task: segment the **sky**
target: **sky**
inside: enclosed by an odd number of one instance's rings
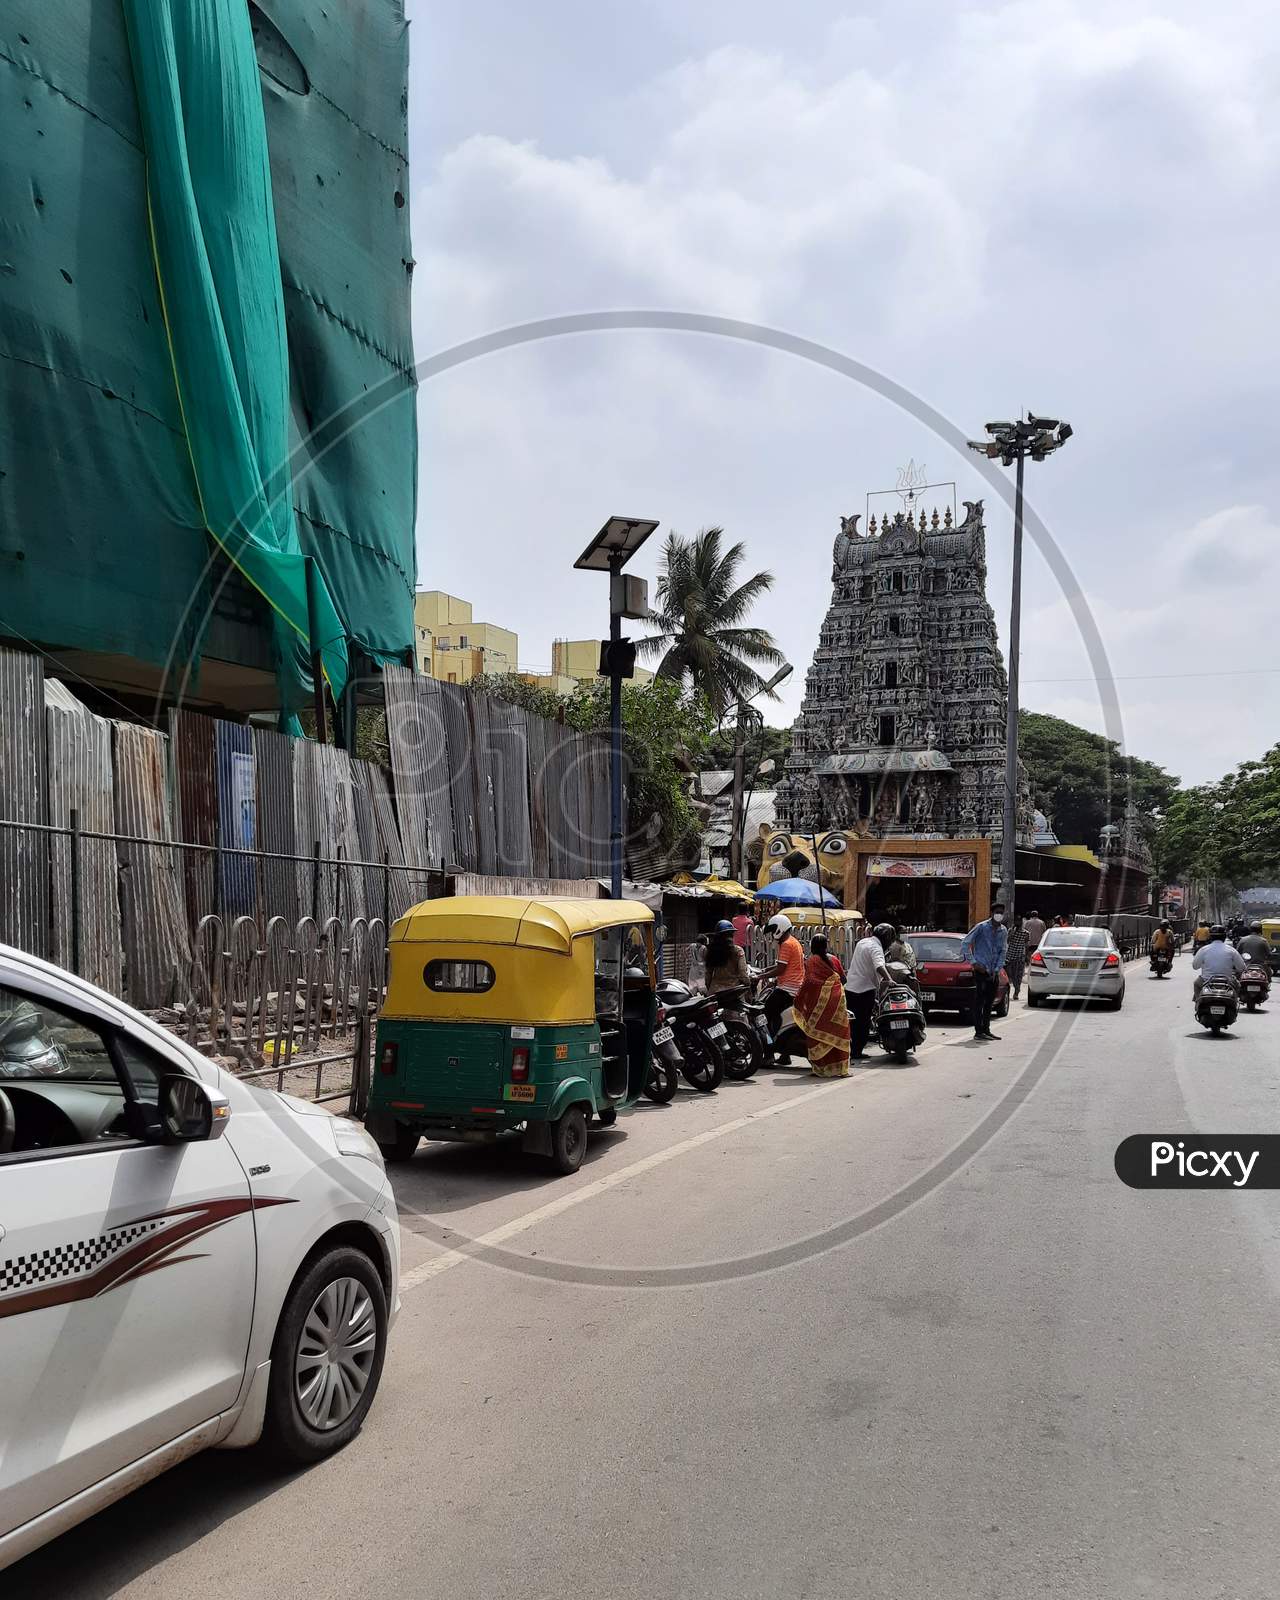
[[[1280,658],[1271,659],[1280,584],[1280,457],[1275,446],[1280,255],[1280,14],[1264,4],[1038,0],[980,7],[913,0],[851,8],[821,0],[640,0],[630,5],[409,0],[414,336],[419,360],[512,324],[571,313],[657,308],[740,319],[808,338],[882,373],[968,433],[1026,410],[1071,420],[1076,435],[1058,455],[1028,469],[1028,495],[1095,621],[1118,686],[1123,745],[1194,783],[1211,779],[1276,742]],[[624,330],[572,335],[483,356],[426,381],[420,390],[419,585],[470,598],[477,617],[518,631],[522,666],[547,668],[553,638],[595,636],[607,626],[606,583],[571,564],[608,515],[648,516],[685,535],[714,524],[745,545],[744,572],[768,568],[777,581],[756,614],[798,670],[766,717],[781,726],[794,718],[830,592],[830,553],[843,514],[865,512],[911,460],[942,484],[924,503],[986,499],[990,597],[1007,643],[1012,515],[970,463],[907,411],[857,381],[761,346],[684,333]],[[1032,541],[1024,567],[1023,704],[1101,730],[1106,724],[1090,658],[1065,591]],[[632,566],[653,580],[657,537]]]

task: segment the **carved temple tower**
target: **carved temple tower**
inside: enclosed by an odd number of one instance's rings
[[[997,642],[995,619],[985,594],[986,558],[981,501],[967,502],[964,522],[954,526],[951,513],[901,511],[860,535],[857,516],[843,518],[834,549],[833,599],[822,626],[777,804],[778,826],[800,830],[846,828],[885,838],[997,837],[1001,834],[1007,681]],[[1020,782],[1018,843],[1031,843],[1033,816],[1028,785]]]

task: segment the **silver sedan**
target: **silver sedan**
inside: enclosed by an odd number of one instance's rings
[[[1105,929],[1072,927],[1048,929],[1027,965],[1027,1004],[1033,1007],[1053,996],[1105,1000],[1112,1009],[1119,1010],[1123,1004],[1125,985],[1123,962],[1110,932]]]

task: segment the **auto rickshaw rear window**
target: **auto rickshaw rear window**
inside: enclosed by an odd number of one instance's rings
[[[494,967],[483,961],[437,959],[428,962],[424,969],[424,979],[428,987],[435,992],[462,993],[483,993],[492,988],[495,981]]]

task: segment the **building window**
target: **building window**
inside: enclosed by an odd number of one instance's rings
[[[461,635],[460,633],[457,643],[459,648],[464,649],[468,647],[468,639],[466,635]]]
[[[881,714],[879,718],[879,745],[884,746],[893,746],[896,741],[896,717],[891,714]]]
[[[888,689],[895,689],[898,685],[898,665],[896,661],[890,660],[884,663],[884,686]]]
[[[901,635],[901,618],[897,613],[891,613],[888,619],[888,631],[890,635],[897,636]]]
[[[894,571],[891,576],[891,592],[896,593],[902,593],[904,588],[903,575],[901,571]]]

